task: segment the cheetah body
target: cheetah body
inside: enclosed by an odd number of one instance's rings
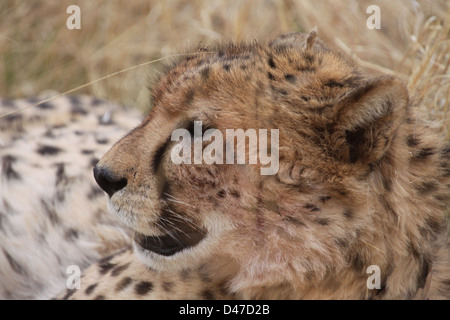
[[[131,238],[111,237],[132,246],[107,257],[86,269],[81,280],[81,289],[68,289],[59,297],[74,299],[223,298],[256,299],[404,299],[418,298],[449,299],[448,217],[450,177],[450,148],[438,136],[427,122],[416,118],[418,103],[410,94],[403,83],[392,77],[371,75],[359,70],[350,59],[328,48],[314,33],[284,35],[269,43],[218,45],[191,54],[168,69],[152,88],[152,109],[144,121],[114,145],[100,160],[94,169],[97,182],[108,194],[108,206],[113,215],[122,221]],[[213,128],[224,132],[228,129],[279,129],[279,169],[275,175],[260,176],[261,164],[174,164],[170,155],[176,142],[171,140],[171,133],[178,128],[190,129],[194,121],[202,121],[206,129]],[[381,288],[368,289],[368,269],[376,265],[381,272]]]

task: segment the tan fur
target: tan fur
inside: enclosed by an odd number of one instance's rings
[[[129,255],[118,256],[113,265],[130,264],[113,283],[110,271],[101,274],[95,265],[86,273],[83,289],[66,294],[71,298],[92,298],[97,294],[107,298],[137,298],[131,291],[116,290],[117,284],[125,275],[136,281],[143,279],[159,283],[169,277],[177,279],[176,286],[188,286],[181,276],[186,268],[207,270],[209,282],[225,290],[229,297],[252,299],[406,299],[416,298],[448,299],[450,279],[446,212],[449,204],[450,170],[449,165],[450,149],[441,142],[427,123],[416,117],[416,102],[402,82],[392,77],[370,75],[358,70],[350,59],[327,48],[314,34],[286,34],[267,44],[259,43],[211,47],[190,56],[169,69],[154,88],[152,110],[142,124],[113,146],[97,165],[99,169],[109,170],[116,178],[126,180],[126,186],[112,195],[109,206],[129,227],[146,236],[163,236],[166,230],[160,226],[162,218],[173,219],[172,223],[191,224],[207,234],[199,244],[167,257],[152,253],[135,245],[138,260]],[[276,176],[259,175],[260,165],[176,165],[170,161],[171,134],[174,129],[188,126],[195,119],[223,132],[227,129],[280,129],[280,167]],[[367,288],[367,267],[377,264],[381,271],[381,290]],[[194,299],[206,284],[194,281],[179,296]],[[155,289],[139,298],[176,297]],[[86,294],[87,286],[97,284],[101,289]],[[163,212],[169,204],[174,216],[164,217]],[[155,157],[162,146],[162,155],[155,164]],[[213,291],[213,297],[220,297],[219,291]]]

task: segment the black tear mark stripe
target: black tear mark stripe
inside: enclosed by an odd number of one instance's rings
[[[13,168],[13,164],[17,161],[17,157],[10,155],[6,155],[2,157],[2,171],[4,178],[5,176],[7,180],[21,180],[21,175]]]
[[[164,154],[164,153],[171,141],[171,137],[169,137],[157,150],[154,156],[152,165],[153,169],[153,172],[156,172],[158,168]]]

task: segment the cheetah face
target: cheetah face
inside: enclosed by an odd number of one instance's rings
[[[149,267],[164,269],[189,267],[205,261],[230,261],[242,272],[261,282],[282,277],[300,277],[304,280],[326,274],[326,265],[343,268],[360,231],[361,225],[369,225],[367,211],[367,181],[374,166],[387,152],[406,108],[407,92],[401,83],[391,78],[371,78],[358,71],[352,62],[327,47],[313,33],[284,35],[267,45],[230,45],[200,51],[179,62],[164,75],[153,88],[151,112],[141,124],[113,146],[97,165],[94,171],[97,182],[109,196],[109,209],[135,232],[135,251]],[[173,131],[181,128],[191,132],[195,121],[201,121],[203,130],[216,129],[226,137],[226,129],[279,129],[279,169],[274,175],[261,175],[261,163],[229,164],[209,164],[204,161],[196,164],[174,163],[171,155],[178,142],[171,139]],[[212,142],[203,141],[203,150]]]

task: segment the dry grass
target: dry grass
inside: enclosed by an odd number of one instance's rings
[[[215,39],[238,40],[266,39],[283,32],[308,31],[317,25],[320,36],[329,43],[355,56],[363,67],[380,72],[394,74],[408,82],[409,87],[414,90],[424,99],[426,107],[420,116],[435,120],[450,139],[450,113],[449,109],[450,93],[450,15],[449,2],[444,0],[322,1],[293,0],[277,1],[249,0],[221,1],[199,0],[146,1],[142,0],[127,1],[111,0],[92,1],[82,0],[58,1],[1,0],[0,5],[0,96],[19,97],[34,95],[49,89],[62,92],[75,88],[120,70],[173,54],[184,52],[186,47],[195,46],[200,42],[207,43]],[[148,105],[147,76],[158,70],[156,64],[133,69],[107,78],[85,87],[79,91],[114,100],[144,109]],[[81,7],[81,30],[67,30],[66,25],[66,7],[72,3]],[[366,8],[371,4],[377,4],[381,10],[381,30],[369,30],[366,26],[367,15]]]

